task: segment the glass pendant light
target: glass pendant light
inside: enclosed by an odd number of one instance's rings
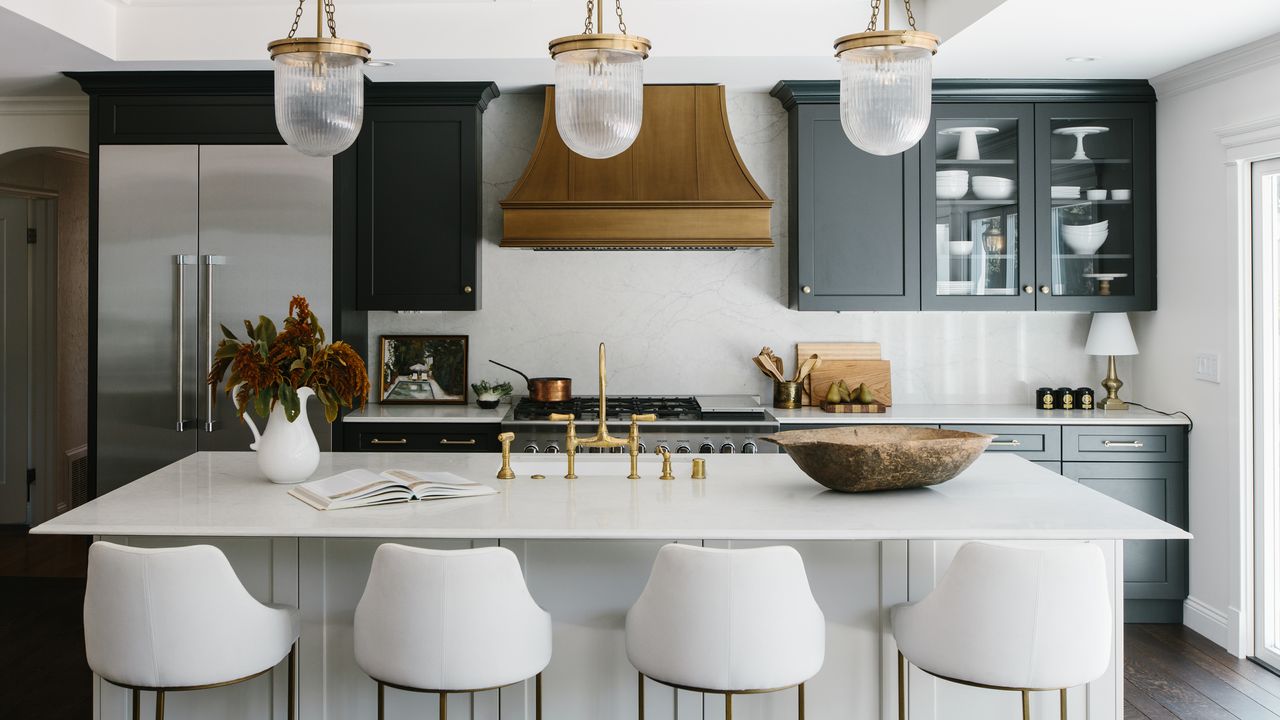
[[[370,58],[370,47],[362,42],[338,38],[334,18],[335,6],[333,0],[316,0],[316,37],[295,37],[306,0],[299,0],[292,26],[287,37],[269,43],[268,48],[275,67],[275,115],[278,129],[286,143],[303,154],[320,157],[335,155],[349,147],[356,139],[362,127],[364,99],[364,81],[363,66]],[[323,37],[326,19],[330,37]]]
[[[549,44],[549,51],[555,63],[555,108],[557,127],[563,141],[574,152],[587,158],[600,159],[616,156],[631,146],[640,131],[643,113],[643,64],[652,46],[648,38],[627,34],[620,0],[615,0],[619,34],[603,33],[603,4],[598,0],[588,0],[583,33],[554,39]]]
[[[852,143],[866,152],[878,155],[890,155],[900,153],[916,144],[928,127],[931,107],[932,57],[937,52],[939,37],[916,29],[910,0],[904,0],[910,30],[889,30],[889,0],[884,0],[883,28],[877,32],[876,24],[883,0],[873,0],[871,18],[866,31],[840,37],[835,42],[836,56],[841,64],[840,108],[842,127]]]

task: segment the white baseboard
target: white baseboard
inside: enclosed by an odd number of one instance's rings
[[[1225,648],[1229,645],[1229,623],[1226,614],[1208,605],[1194,597],[1188,597],[1184,603],[1184,625]]]

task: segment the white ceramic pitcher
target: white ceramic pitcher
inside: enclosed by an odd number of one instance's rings
[[[254,421],[246,411],[245,420],[255,439],[249,447],[257,452],[258,465],[261,472],[273,483],[288,484],[297,483],[307,479],[313,474],[319,464],[319,447],[307,417],[307,401],[316,394],[309,388],[304,387],[297,390],[301,412],[293,422],[288,421],[283,404],[277,403],[271,413],[264,431],[260,433]]]

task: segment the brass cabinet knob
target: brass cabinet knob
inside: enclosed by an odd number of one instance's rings
[[[464,294],[470,294],[474,291],[471,285],[466,285],[463,289]]]
[[[1048,285],[1042,285],[1038,288],[1042,294],[1044,294],[1048,295],[1050,291]]]
[[[1022,289],[1026,294],[1030,294],[1034,292],[1034,287],[1031,285],[1024,285]]]
[[[802,293],[807,294],[811,294],[813,289],[809,286],[806,285],[801,288]]]

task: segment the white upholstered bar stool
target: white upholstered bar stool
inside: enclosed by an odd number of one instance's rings
[[[982,688],[1021,692],[1023,720],[1030,718],[1029,693],[1037,691],[1058,691],[1061,717],[1067,718],[1067,689],[1090,682],[1105,674],[1110,661],[1113,623],[1104,558],[1099,548],[1083,542],[1046,545],[973,543],[963,545],[936,588],[923,601],[894,607],[891,616],[893,632],[899,647],[899,718],[906,720],[906,672],[908,662],[933,676],[953,682]]]
[[[765,693],[797,687],[799,718],[804,718],[804,683],[820,671],[825,655],[825,619],[811,592],[800,554],[788,546],[730,550],[669,543],[659,551],[647,585],[625,618],[627,655],[639,673],[639,718],[644,718],[644,689],[646,677],[677,689],[725,695],[725,720],[731,720],[733,695]]]
[[[132,718],[140,718],[140,692],[155,691],[155,720],[164,719],[165,693],[231,685],[261,676],[288,656],[288,718],[296,718],[296,672],[299,617],[296,609],[264,605],[249,595],[220,549],[207,545],[154,549],[128,547],[105,542],[94,542],[89,551],[84,617],[86,653],[89,667],[104,680],[132,691]]]
[[[503,547],[489,547],[450,551],[423,549],[388,543],[377,548],[368,582],[355,612],[355,654],[358,665],[377,683],[378,720],[384,720],[385,687],[438,694],[440,720],[446,720],[448,694],[486,692],[535,677],[536,717],[541,719],[542,673],[551,659],[552,629],[550,616],[531,598],[515,554]]]

